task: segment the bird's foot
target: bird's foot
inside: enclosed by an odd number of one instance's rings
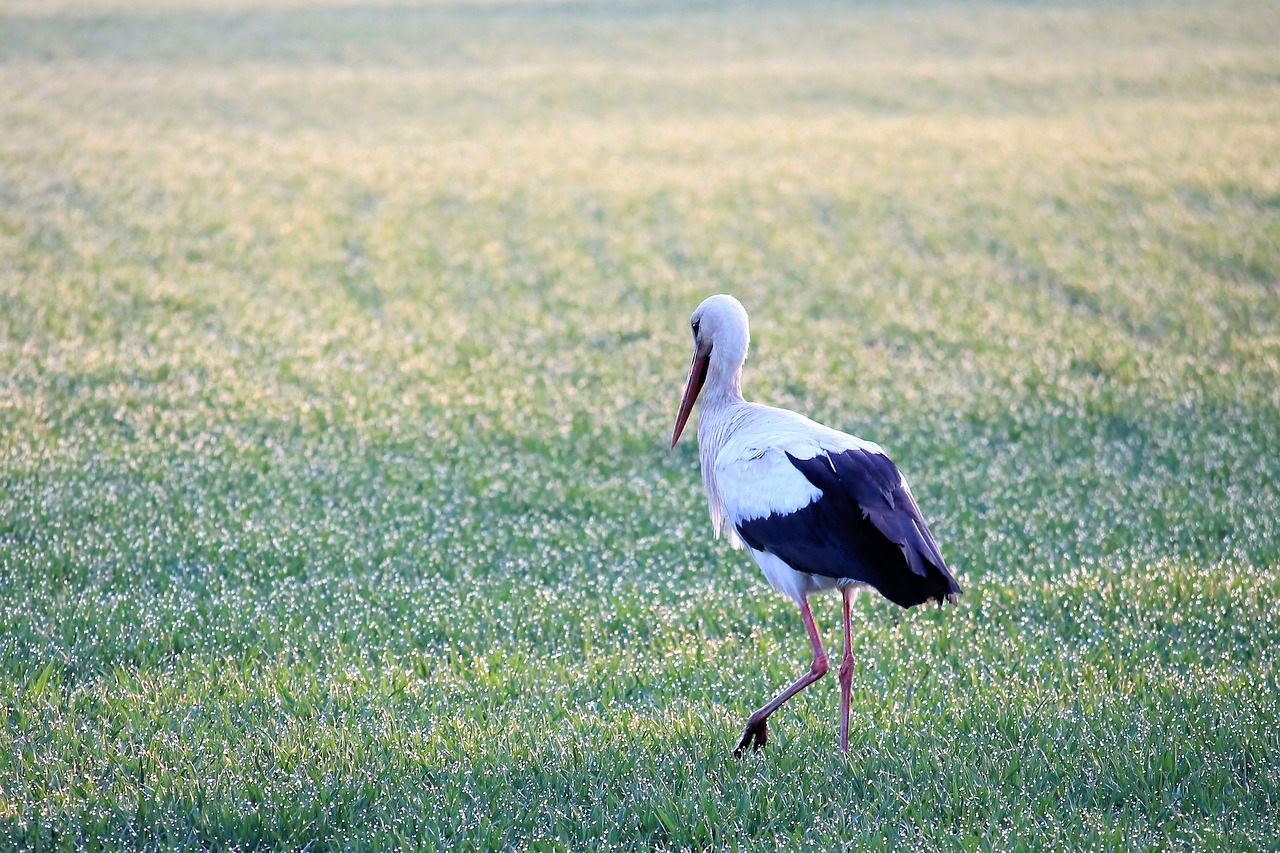
[[[760,751],[765,747],[768,737],[767,717],[756,722],[748,721],[739,743],[734,751],[735,758],[741,758],[747,750]]]

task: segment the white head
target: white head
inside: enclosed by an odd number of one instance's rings
[[[704,300],[693,313],[690,320],[694,341],[694,355],[672,438],[672,448],[676,444],[691,412],[693,405],[710,373],[713,386],[718,392],[727,384],[734,393],[739,391],[736,384],[740,369],[747,356],[750,338],[748,316],[745,309],[737,299],[727,294],[716,294]]]

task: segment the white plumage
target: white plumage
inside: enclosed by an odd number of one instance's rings
[[[713,460],[708,467],[704,461],[703,475],[709,501],[720,500],[719,510],[728,526],[731,543],[738,538],[732,529],[737,523],[774,514],[790,513],[803,508],[822,496],[822,492],[797,470],[787,456],[804,461],[827,453],[858,449],[884,455],[878,445],[829,428],[791,411],[743,401],[711,408],[704,402],[698,433],[700,452],[706,447],[704,459]],[[718,510],[713,505],[711,512],[714,519]]]
[[[749,346],[749,322],[744,308],[733,296],[716,295],[705,300],[691,317],[695,351],[671,443],[674,448],[699,394],[703,392],[698,434],[700,465],[715,534],[724,533],[733,547],[746,545],[773,587],[798,603],[815,655],[810,671],[750,717],[736,752],[763,746],[767,738],[767,717],[790,697],[826,673],[828,666],[807,600],[814,592],[839,588],[845,601],[845,658],[841,665],[842,705],[841,745],[847,750],[850,682],[852,670],[849,607],[852,590],[865,584],[906,608],[927,600],[953,600],[960,591],[925,524],[906,481],[879,445],[825,426],[796,413],[743,400],[740,374]]]

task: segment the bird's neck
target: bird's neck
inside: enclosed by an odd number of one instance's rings
[[[707,379],[702,396],[703,413],[730,407],[744,402],[741,383],[742,363],[738,361],[718,361],[713,357],[708,369]]]

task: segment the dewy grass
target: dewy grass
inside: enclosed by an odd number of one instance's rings
[[[9,3],[0,22],[0,848],[28,849],[725,848],[1272,848],[1280,774],[1280,485],[1280,118],[1275,107],[1280,11],[1274,3],[1039,4],[515,4],[107,3]],[[755,320],[747,393],[883,443],[905,471],[966,592],[958,609],[900,611],[870,595],[857,601],[851,753],[837,752],[835,682],[818,684],[781,712],[767,753],[738,762],[729,755],[745,713],[805,667],[807,648],[795,609],[709,532],[692,443],[665,450],[686,364],[688,312],[717,290],[739,295]],[[836,637],[837,605],[814,604],[827,639]]]

